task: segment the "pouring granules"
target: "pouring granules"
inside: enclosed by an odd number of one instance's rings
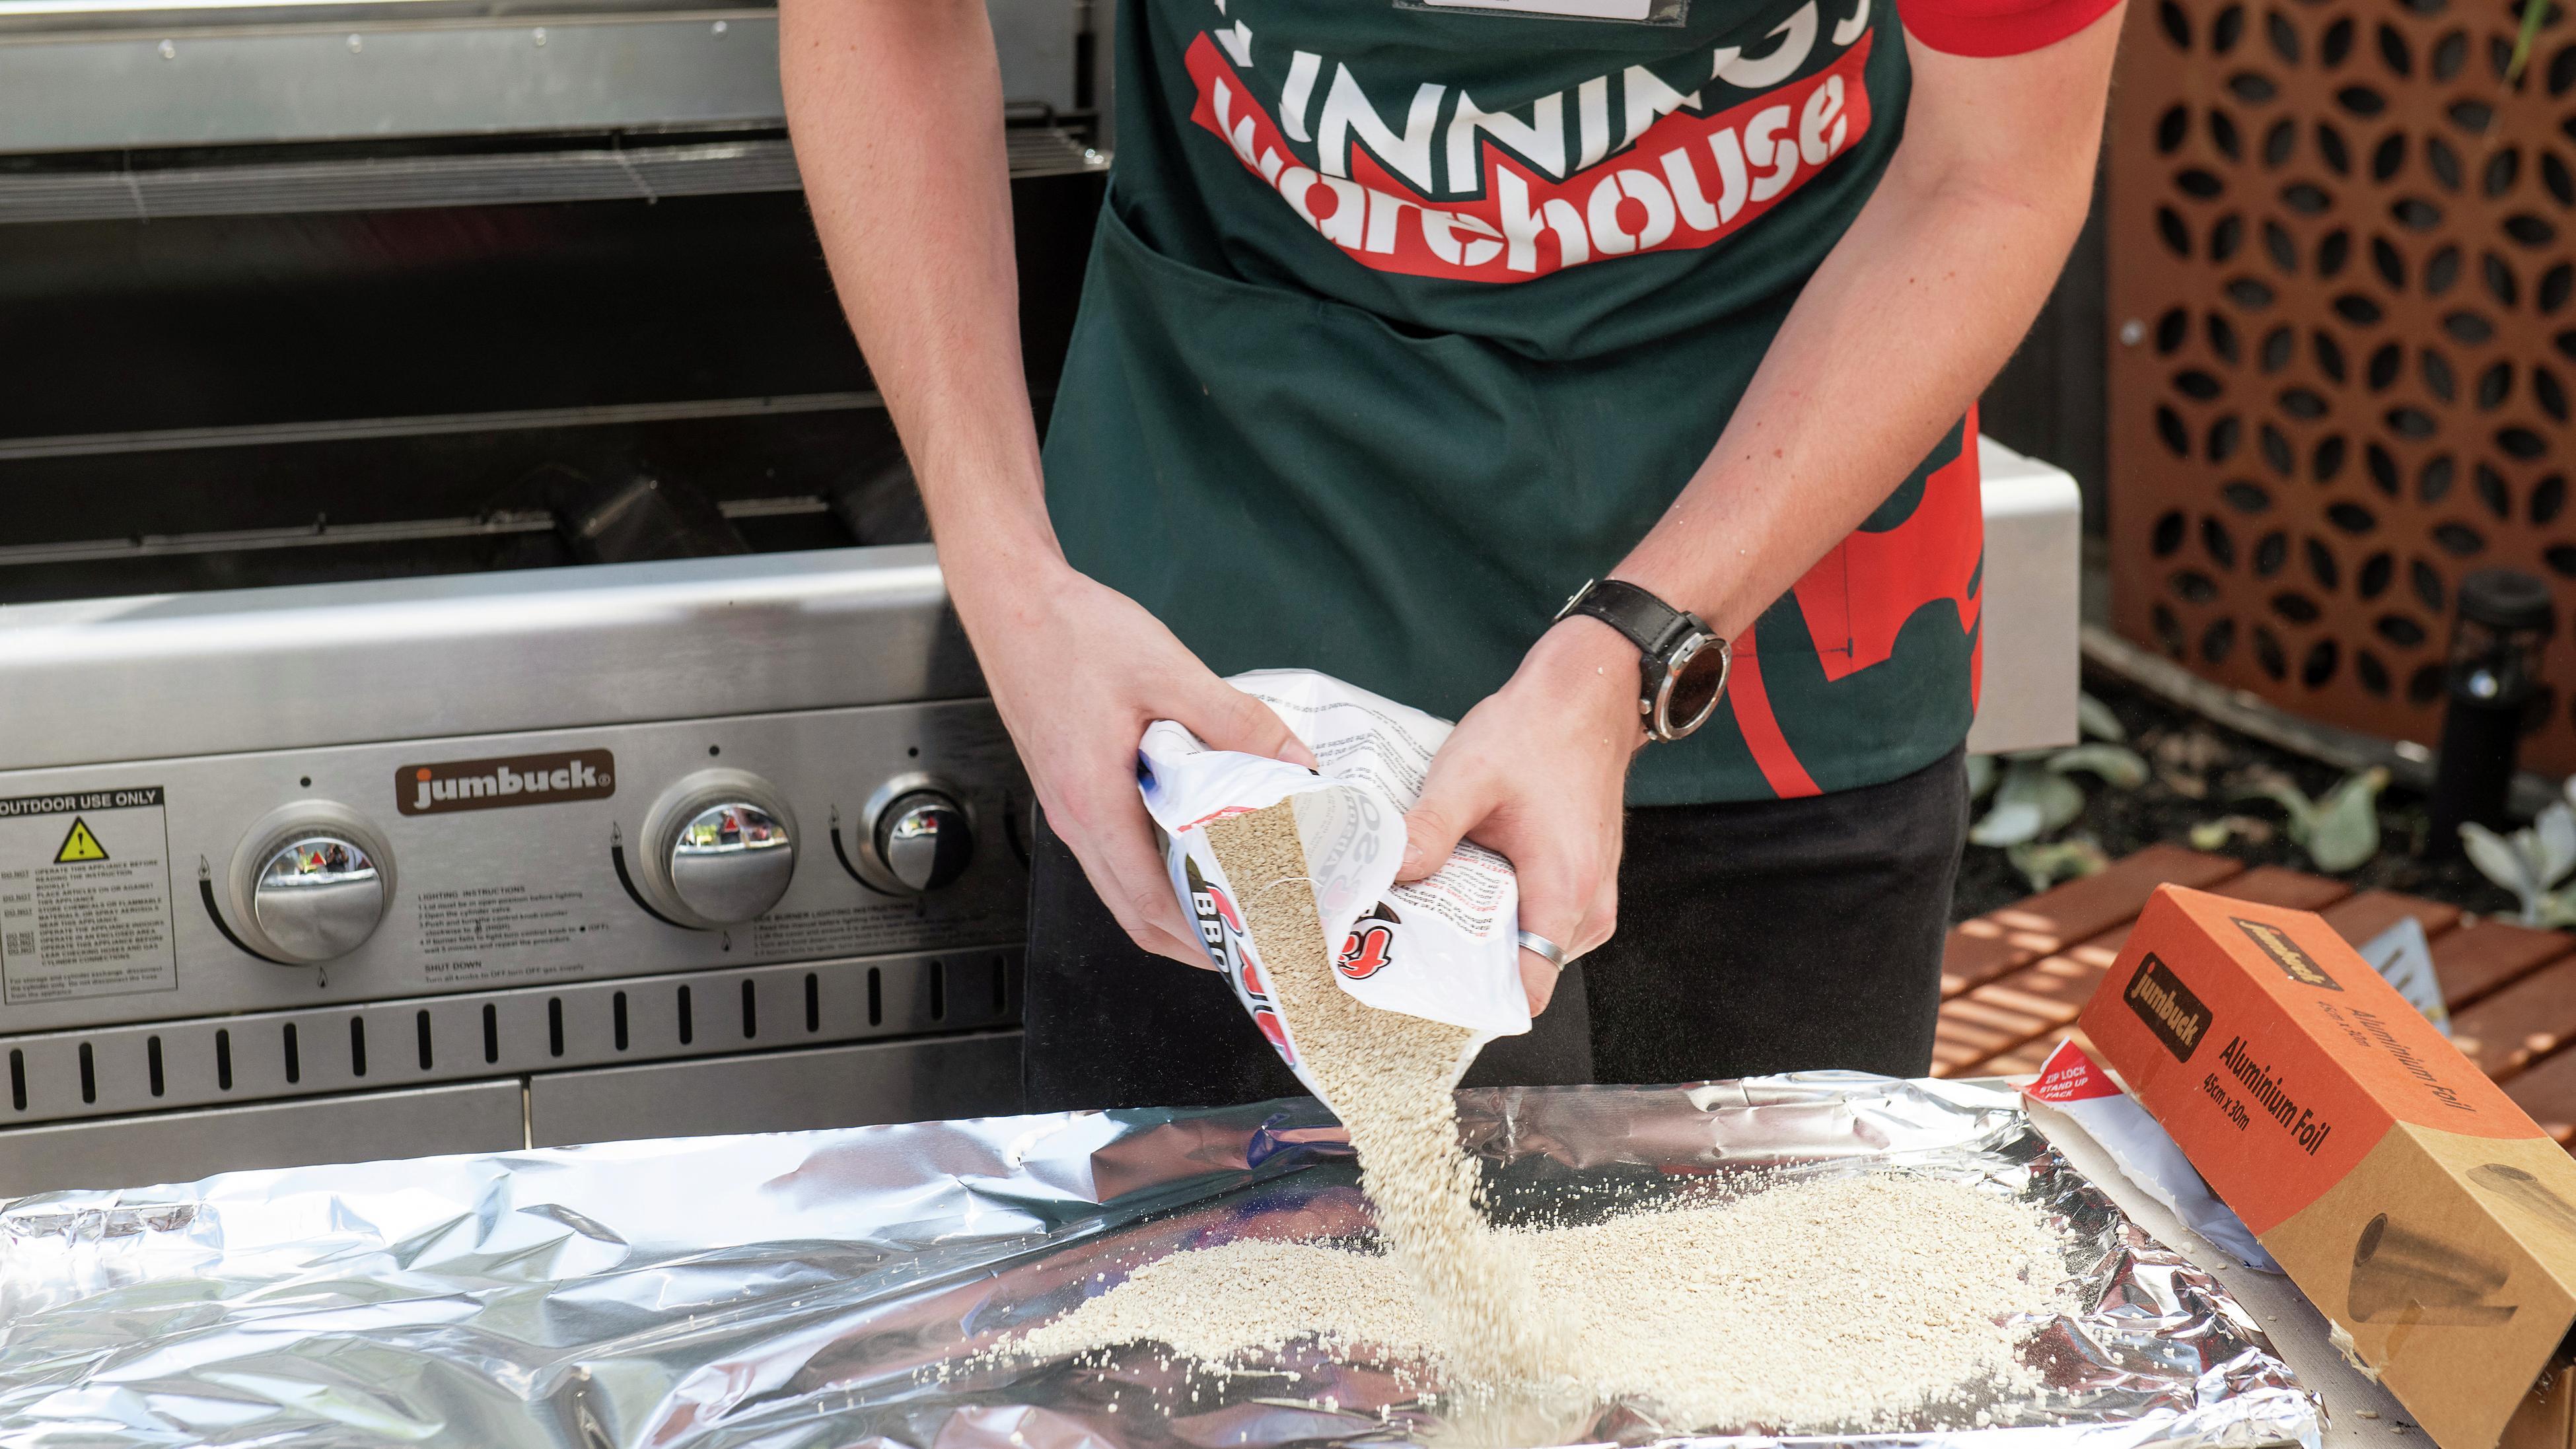
[[[1456,1370],[1483,1382],[1527,1381],[1545,1376],[1557,1345],[1523,1265],[1484,1221],[1477,1164],[1460,1149],[1453,1091],[1476,1037],[1464,1028],[1370,1007],[1340,989],[1333,980],[1334,957],[1323,938],[1293,804],[1284,803],[1208,823],[1206,836],[1238,893],[1238,903],[1268,971],[1269,987],[1320,1093],[1349,1131],[1379,1228],[1396,1260],[1411,1278]]]

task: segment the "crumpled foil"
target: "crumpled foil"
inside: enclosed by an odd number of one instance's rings
[[[1063,1114],[226,1174],[191,1186],[34,1196],[0,1208],[0,1441],[15,1446],[437,1444],[496,1449],[853,1446],[875,1449],[1208,1449],[1480,1442],[1384,1370],[1293,1351],[1264,1371],[1212,1379],[1145,1345],[1070,1364],[960,1359],[1101,1291],[1158,1253],[1238,1236],[1363,1233],[1368,1214],[1340,1128],[1310,1099],[1231,1109]],[[2321,1410],[2221,1285],[2139,1229],[2039,1136],[2008,1087],[1818,1074],[1691,1087],[1521,1089],[1461,1094],[1461,1115],[1501,1214],[1600,1212],[1740,1172],[1931,1171],[2039,1202],[2068,1228],[2071,1313],[2034,1324],[2024,1352],[2047,1384],[2036,1400],[1949,1405],[1897,1434],[1668,1433],[1642,1405],[1610,1405],[1563,1442],[1924,1446],[1970,1449],[2231,1449],[2319,1442]]]

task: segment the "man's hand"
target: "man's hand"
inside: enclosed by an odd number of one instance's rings
[[[1143,948],[1205,968],[1211,964],[1178,909],[1135,784],[1136,747],[1148,722],[1173,718],[1214,746],[1313,763],[1273,711],[1219,680],[1168,631],[1130,600],[1077,573],[1065,561],[1045,512],[1040,454],[1024,379],[998,62],[983,0],[782,0],[781,77],[814,217],[846,311],[920,482],[950,594],[1047,816],[1119,923]]]
[[[1210,970],[1210,958],[1180,911],[1135,782],[1138,743],[1148,723],[1172,718],[1215,748],[1272,756],[1312,767],[1315,759],[1271,708],[1220,680],[1163,625],[1130,599],[1070,569],[1059,559],[1032,569],[964,558],[946,563],[960,614],[973,638],[991,695],[1016,744],[1051,829],[1065,842],[1122,928],[1143,949]]]
[[[1542,636],[1507,683],[1466,715],[1435,757],[1420,800],[1406,818],[1407,847],[1399,878],[1410,882],[1438,870],[1462,836],[1508,857],[1518,877],[1521,927],[1562,946],[1570,958],[1600,946],[1615,930],[1617,871],[1621,853],[1624,777],[1643,736],[1637,649],[1607,625],[1578,617],[1559,623]],[[1534,952],[1520,952],[1521,976],[1533,1015],[1547,1008],[1559,971]]]

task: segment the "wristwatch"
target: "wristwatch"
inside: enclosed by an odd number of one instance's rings
[[[1641,655],[1640,709],[1650,741],[1677,741],[1699,728],[1713,714],[1729,674],[1732,647],[1693,613],[1673,608],[1643,588],[1613,578],[1589,581],[1567,601],[1555,618],[1584,614],[1610,625],[1637,646]]]

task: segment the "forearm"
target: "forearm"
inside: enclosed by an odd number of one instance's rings
[[[972,629],[992,581],[1045,573],[1062,559],[1045,512],[1038,446],[1023,370],[1000,84],[987,14],[981,0],[785,0],[781,8],[782,78],[800,169],[835,286],[916,474],[953,594]]]
[[[2055,119],[2061,134],[2040,165],[1909,133],[1873,197],[1800,295],[1714,449],[1665,515],[1614,572],[1700,614],[1724,637],[1735,637],[1887,496],[1970,406],[2020,340],[2045,300],[2085,215],[2101,108],[2099,88]],[[1990,130],[2027,121],[2010,114],[1967,119]],[[2110,31],[2065,42],[2098,46],[2106,69]]]

